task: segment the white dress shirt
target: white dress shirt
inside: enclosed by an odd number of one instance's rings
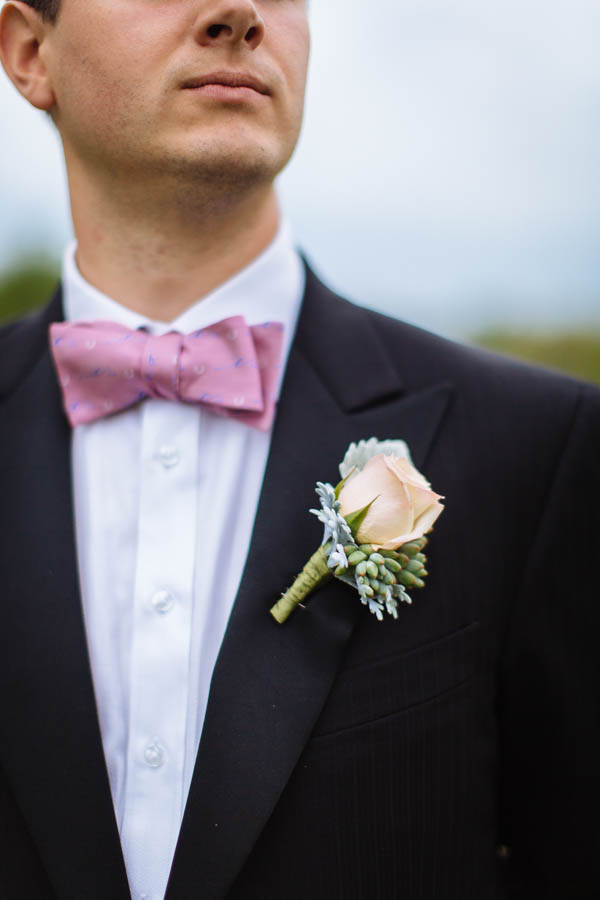
[[[231,419],[219,417],[194,406],[151,399],[118,414],[74,429],[72,448],[76,535],[83,609],[104,752],[132,897],[136,900],[163,900],[204,721],[211,678],[247,555],[270,443],[270,435]],[[65,315],[68,320],[112,320],[134,329],[144,325],[155,335],[171,330],[187,333],[232,315],[244,315],[250,325],[272,320],[284,322],[283,372],[294,332],[304,287],[304,270],[284,224],[272,244],[251,264],[169,324],[153,322],[113,301],[87,283],[76,268],[74,244],[66,251],[63,273]]]

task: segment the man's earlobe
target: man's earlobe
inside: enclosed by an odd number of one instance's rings
[[[36,11],[26,4],[17,0],[8,0],[0,11],[0,60],[8,76],[19,91],[34,107],[48,112],[56,104],[48,72],[41,53],[41,47],[48,31],[52,26],[44,22]]]

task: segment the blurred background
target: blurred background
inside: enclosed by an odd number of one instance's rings
[[[280,180],[280,196],[299,243],[319,274],[335,289],[359,303],[402,318],[451,338],[484,345],[570,371],[600,383],[600,124],[600,5],[597,0],[504,0],[503,4],[468,0],[375,0],[312,0],[313,51],[303,134],[293,161]],[[56,280],[62,249],[70,236],[66,183],[58,140],[45,116],[30,109],[0,72],[0,112],[3,125],[0,147],[0,319],[8,319],[45,300]]]

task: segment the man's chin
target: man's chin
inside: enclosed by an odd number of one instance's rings
[[[231,184],[246,191],[258,183],[271,182],[283,167],[287,158],[270,151],[267,146],[258,146],[254,147],[229,145],[222,145],[216,147],[186,148],[180,152],[166,154],[159,163],[158,168],[163,176],[195,183],[200,182],[217,186]]]

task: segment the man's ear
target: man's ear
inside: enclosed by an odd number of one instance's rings
[[[22,95],[36,108],[48,111],[54,106],[55,99],[41,49],[44,40],[53,26],[49,23],[43,21],[37,11],[19,0],[8,0],[0,11],[0,59],[8,76]]]

